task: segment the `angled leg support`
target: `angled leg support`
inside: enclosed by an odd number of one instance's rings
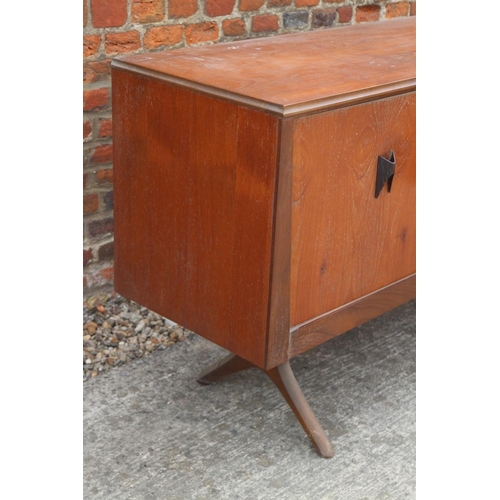
[[[322,457],[329,458],[333,457],[334,451],[330,441],[319,423],[302,392],[294,375],[288,361],[278,366],[265,372],[271,379],[287,402],[318,452]],[[229,355],[209,367],[200,374],[197,379],[200,384],[207,385],[218,381],[233,374],[255,366],[251,363],[233,354]]]
[[[289,405],[301,425],[320,455],[325,458],[329,458],[333,457],[334,453],[333,447],[309,405],[299,386],[288,361],[266,372],[277,387]]]
[[[203,385],[209,385],[225,378],[231,375],[249,368],[255,367],[254,365],[240,357],[233,354],[229,354],[217,362],[211,365],[198,375],[197,381]]]

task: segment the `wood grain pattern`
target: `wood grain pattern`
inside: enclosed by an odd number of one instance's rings
[[[270,38],[247,40],[210,46],[127,56],[121,56],[113,61],[113,66],[132,69],[155,78],[164,79],[171,83],[285,116],[391,95],[415,89],[415,17],[409,17],[374,23],[277,36]]]
[[[291,326],[297,325],[341,306],[409,275],[415,273],[415,92],[403,95],[315,115],[297,118],[294,136],[293,168],[292,252],[291,287]],[[396,168],[391,193],[384,189],[378,199],[374,197],[377,162],[378,155],[387,156],[392,149],[396,154]]]
[[[275,117],[113,68],[113,90],[115,170],[115,288],[117,292],[175,321],[259,366],[264,367],[268,323],[272,228],[277,157],[278,121]]]
[[[399,281],[341,307],[309,322],[292,329],[290,349],[290,358],[296,356],[333,338],[357,326],[415,298],[416,294],[416,276],[412,275]]]

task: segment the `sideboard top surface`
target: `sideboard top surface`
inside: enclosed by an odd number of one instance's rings
[[[416,26],[415,17],[390,20],[315,31],[240,41],[215,45],[117,57],[113,61],[113,67],[132,71],[211,95],[216,96],[283,116],[301,114],[312,110],[336,107],[377,97],[415,90]]]

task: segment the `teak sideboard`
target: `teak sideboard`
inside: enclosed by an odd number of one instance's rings
[[[115,290],[232,352],[199,376],[200,383],[212,383],[230,374],[254,366],[264,370],[276,384],[322,457],[333,456],[333,448],[305,399],[290,368],[290,359],[415,297],[415,183],[416,175],[415,116],[416,108],[415,49],[415,17],[185,49],[119,57],[112,62],[115,216]]]

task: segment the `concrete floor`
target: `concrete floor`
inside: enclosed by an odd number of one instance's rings
[[[115,369],[84,384],[84,499],[259,500],[277,499],[348,500],[415,499],[415,300],[291,360],[291,364],[298,382],[335,448],[335,457],[328,460],[319,457],[280,394],[265,374],[253,368],[211,386],[196,384],[196,374],[227,352],[193,333],[185,342]]]

